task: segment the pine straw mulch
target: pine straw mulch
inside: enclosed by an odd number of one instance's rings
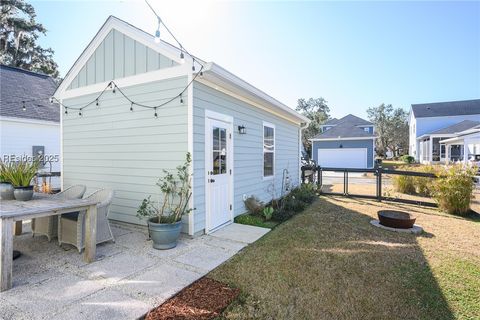
[[[239,289],[229,287],[221,282],[205,277],[198,280],[189,286],[185,288],[176,295],[146,314],[145,320],[205,320],[212,319],[219,316],[222,311],[237,297],[240,291]]]

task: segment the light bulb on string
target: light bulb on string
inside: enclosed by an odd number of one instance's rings
[[[131,101],[130,111],[133,112],[134,111],[133,108],[134,103],[132,102]]]
[[[80,107],[79,112],[79,116],[82,116],[82,109]]]
[[[66,116],[68,113],[68,108],[65,107],[65,112],[64,112]]]
[[[158,117],[157,110],[156,112],[157,108],[155,106],[154,110],[155,110],[154,116],[156,120]]]
[[[158,16],[158,24],[157,29],[155,33],[155,37],[154,39],[155,43],[160,43],[161,39],[160,41],[160,32],[161,20]]]
[[[25,101],[22,101],[22,110],[25,111],[26,111],[26,108]]]
[[[180,103],[183,104],[184,100],[183,101],[183,96],[184,95],[180,94]]]
[[[50,104],[53,104],[54,103],[54,99],[55,98],[51,97],[49,99]]]
[[[99,107],[99,101],[97,97],[96,102],[96,106]]]

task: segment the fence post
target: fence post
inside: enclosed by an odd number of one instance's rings
[[[382,200],[382,170],[383,172],[382,165],[379,163],[378,162],[376,166],[377,178],[377,199],[380,203]]]
[[[301,168],[301,176],[302,184],[305,184],[305,168],[303,165]]]
[[[348,175],[348,171],[346,169],[344,174],[345,178],[345,195],[349,196],[348,195],[348,183],[349,185],[348,177],[349,179]]]
[[[322,191],[322,182],[323,184],[322,177],[322,170],[320,166],[317,166],[316,171],[317,169],[317,188],[319,191],[320,194]]]

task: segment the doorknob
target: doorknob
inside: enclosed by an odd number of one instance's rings
[[[215,179],[210,179],[210,181],[211,183],[215,182]]]

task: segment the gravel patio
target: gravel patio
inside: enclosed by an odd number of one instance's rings
[[[54,241],[49,243],[45,237],[32,237],[28,223],[24,223],[24,233],[14,238],[14,249],[22,251],[22,256],[13,262],[13,288],[0,294],[0,319],[136,319],[230,258],[243,248],[266,234],[269,229],[233,224],[211,234],[194,238],[182,237],[175,249],[163,251],[153,249],[144,229],[121,225],[111,225],[116,242],[97,245],[97,261],[87,265],[76,249],[67,245],[61,247]]]

